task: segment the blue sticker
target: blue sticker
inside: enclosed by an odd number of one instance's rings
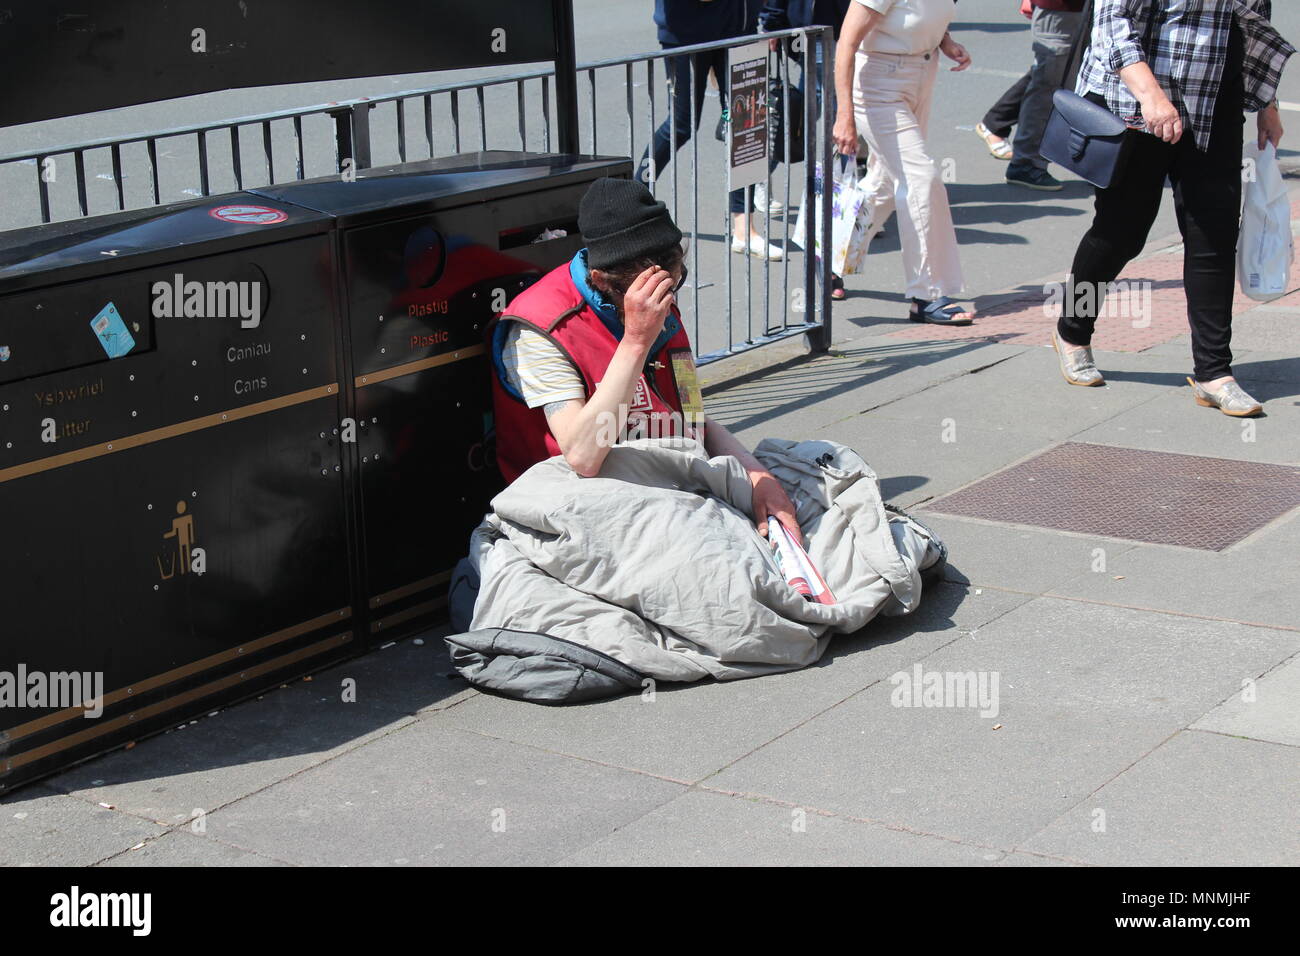
[[[0,346],[0,362],[4,362],[9,360],[11,353],[9,346]]]
[[[109,358],[116,358],[126,355],[134,348],[135,342],[114,304],[110,301],[89,324],[99,339]]]

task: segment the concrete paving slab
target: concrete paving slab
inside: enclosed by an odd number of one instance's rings
[[[998,675],[997,713],[994,717],[952,694],[939,700],[954,706],[894,706],[918,676],[910,671],[868,689],[703,781],[709,787],[769,797],[1009,850],[1031,837],[1118,773],[1239,688],[1240,677],[1255,675],[1300,648],[1300,634],[1041,598],[1021,606],[968,638],[949,644],[922,662],[921,683],[953,674],[983,675],[989,692]]]
[[[108,802],[131,814],[168,825],[189,821],[195,810],[211,811],[413,721],[413,717],[395,715],[391,709],[371,701],[378,695],[362,695],[356,703],[343,703],[331,682],[312,680],[269,692],[261,698],[222,710],[191,725],[142,741],[131,750],[119,750],[49,779],[50,786],[93,802]]]
[[[1193,405],[1186,379],[1192,372],[1191,346],[1188,336],[1179,341],[1168,343],[1135,353],[1097,352],[1098,364],[1110,385],[1116,388],[1137,385],[1162,387],[1180,395],[1182,400]],[[1294,354],[1277,350],[1282,347],[1275,344],[1268,350],[1234,349],[1234,373],[1249,392],[1264,402],[1284,406],[1293,405],[1300,392],[1300,361]]]
[[[683,792],[682,785],[450,728],[435,714],[209,815],[207,835],[223,842],[292,863],[319,865],[543,865],[552,863],[622,827]]]
[[[390,713],[394,716],[434,711],[455,705],[474,694],[458,676],[448,676],[453,673],[448,661],[444,637],[451,632],[449,625],[441,625],[417,636],[392,643],[364,656],[343,662],[315,676],[312,687],[321,691],[321,696],[337,696],[344,680],[351,680],[357,701],[373,711]]]
[[[1135,545],[1112,539],[1070,534],[938,513],[922,509],[917,516],[937,532],[949,547],[948,579],[977,586],[991,586],[1041,594],[1128,549]]]
[[[1293,355],[1300,351],[1300,324],[1296,321],[1298,313],[1293,310],[1284,310],[1278,307],[1266,305],[1233,317],[1232,326],[1232,343],[1234,350],[1265,349],[1288,351]]]
[[[1296,607],[1294,583],[1285,571],[1295,565],[1295,555],[1300,552],[1300,511],[1291,514],[1222,552],[1153,545],[1131,545],[1117,541],[1106,547],[1104,572],[1083,569],[1052,585],[1048,593],[1090,601],[1285,628],[1300,627]]]
[[[93,864],[167,831],[163,827],[123,812],[99,806],[93,802],[60,793],[38,784],[21,790],[0,801],[0,866],[83,866]]]
[[[1249,684],[1192,725],[1192,729],[1300,747],[1300,659],[1293,658]]]
[[[1185,365],[1189,374],[1191,369],[1191,355],[1190,334],[1185,334],[1156,345],[1152,346],[1136,354],[1147,356],[1164,356],[1173,360],[1171,367],[1181,368]],[[1234,355],[1238,350],[1234,349]]]
[[[1300,753],[1295,748],[1192,731],[1180,733],[1025,843],[1027,849],[1108,865],[1189,866],[1295,866],[1300,858],[1300,807],[1295,798],[1300,789]]]
[[[98,865],[107,867],[167,866],[240,867],[271,867],[286,866],[282,862],[218,842],[181,829],[170,831],[136,849],[132,849],[112,857]]]
[[[851,418],[826,428],[819,436],[837,440],[859,451],[879,476],[883,495],[887,501],[908,508],[950,492],[1046,448],[1043,438],[1034,434],[1009,428],[987,430],[957,423],[953,441],[945,441],[946,424],[942,418],[923,423],[889,417],[887,409]]]
[[[1273,401],[1294,399],[1300,395],[1300,359],[1295,352],[1289,353],[1278,351],[1279,343],[1273,342],[1268,345],[1268,350],[1261,349],[1235,352],[1233,368],[1234,374],[1252,394],[1258,392],[1257,398]],[[1300,328],[1300,314],[1292,322]],[[1300,345],[1296,351],[1300,353]]]
[[[1019,354],[973,375],[951,380],[892,402],[880,410],[888,417],[930,425],[937,434],[941,423],[952,421],[959,444],[964,427],[972,427],[980,433],[1022,433],[1036,436],[1045,442],[1064,439],[1157,397],[1160,388],[1152,384],[1131,383],[1122,388],[1112,384],[1096,388],[1072,387],[1061,378],[1054,353],[1048,348],[1026,348]]]
[[[991,866],[1006,857],[1005,852],[819,813],[815,809],[785,806],[708,791],[694,790],[683,795],[561,861],[567,865],[610,866]]]
[[[1173,388],[1151,400],[1077,434],[1073,440],[1195,455],[1286,464],[1300,462],[1300,407],[1276,401],[1266,404],[1264,418],[1237,419],[1226,416],[1216,410],[1195,405],[1189,387]]]
[[[734,682],[660,685],[652,699],[637,695],[561,708],[550,708],[490,695],[480,696],[438,716],[437,723],[687,782],[699,780],[864,688],[1010,611],[1029,597],[990,590],[977,595],[957,585],[943,585],[911,617],[877,618],[858,634],[833,640],[822,662],[805,670]]]

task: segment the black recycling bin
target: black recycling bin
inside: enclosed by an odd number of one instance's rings
[[[443,618],[450,571],[501,482],[495,463],[486,324],[519,290],[578,251],[577,202],[593,178],[632,175],[628,159],[491,152],[365,171],[353,182],[330,178],[0,234],[0,793],[86,757],[167,727]]]
[[[345,654],[356,641],[344,456],[337,433],[343,400],[333,224],[328,216],[242,194],[0,234],[0,519],[4,522],[0,606],[0,793],[5,788]],[[91,716],[80,705],[102,689],[102,714]]]
[[[631,177],[628,159],[491,151],[365,171],[354,183],[334,178],[255,190],[268,204],[289,203],[335,216],[342,274],[349,382],[354,391],[363,598],[371,642],[417,630],[444,616],[449,575],[502,481],[495,465],[489,357],[484,335],[488,321],[522,288],[572,257],[582,245],[577,226],[578,202],[590,183],[601,176]]]

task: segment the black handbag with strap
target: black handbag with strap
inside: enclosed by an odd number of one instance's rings
[[[1067,89],[1057,89],[1053,96],[1053,109],[1046,126],[1040,147],[1040,155],[1100,188],[1108,188],[1120,177],[1126,162],[1132,138],[1126,135],[1128,128],[1122,120],[1108,109]],[[1081,29],[1090,36],[1094,4],[1090,1],[1085,8]],[[1144,54],[1149,46],[1159,4],[1151,13],[1143,43]],[[1080,51],[1087,49],[1087,42],[1075,46]],[[1070,76],[1072,69],[1067,67],[1066,76]]]

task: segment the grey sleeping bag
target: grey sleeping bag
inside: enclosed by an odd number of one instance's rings
[[[463,632],[447,638],[454,666],[474,685],[530,701],[571,702],[635,689],[644,681],[693,681],[707,676],[727,680],[801,668],[818,660],[833,634],[856,632],[878,613],[901,614],[914,610],[921,596],[920,571],[941,559],[942,546],[929,531],[907,517],[885,511],[874,472],[853,450],[833,442],[764,440],[754,454],[782,483],[794,503],[807,550],[837,599],[831,606],[807,601],[786,582],[750,516],[751,485],[740,462],[730,457],[711,458],[691,439],[648,439],[616,445],[596,478],[581,478],[559,456],[535,465],[492,501],[492,510],[471,536],[470,553],[458,567],[451,586],[453,627]]]

